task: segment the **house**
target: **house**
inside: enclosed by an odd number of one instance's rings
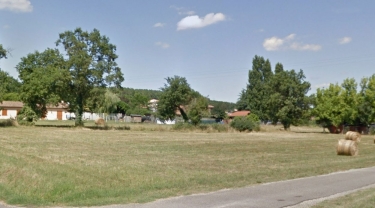
[[[62,102],[57,105],[58,106],[52,105],[48,105],[47,108],[47,114],[41,119],[52,120],[67,120],[70,114],[68,111],[68,105]],[[3,101],[0,105],[0,119],[4,119],[15,118],[20,111],[23,107],[24,105],[22,102],[18,101]]]
[[[20,110],[23,108],[23,103],[18,101],[2,101],[4,102],[0,103],[0,119],[6,119],[15,118]]]
[[[228,113],[228,119],[229,117],[228,122],[229,123],[236,117],[241,117],[248,116],[250,113],[250,111],[245,110],[243,111],[236,111],[232,113]]]

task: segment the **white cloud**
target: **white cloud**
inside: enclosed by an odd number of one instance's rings
[[[287,50],[299,50],[301,51],[306,50],[317,51],[321,49],[322,47],[321,45],[311,44],[305,44],[298,42],[294,41],[294,40],[296,36],[295,34],[291,34],[283,38],[279,38],[275,36],[270,38],[265,39],[263,43],[263,47],[268,51]]]
[[[346,44],[351,42],[352,40],[352,38],[350,37],[344,37],[340,39],[339,40],[339,44]]]
[[[217,22],[224,21],[226,18],[224,14],[220,13],[215,14],[213,13],[209,13],[203,18],[201,18],[197,15],[192,16],[188,16],[184,18],[177,23],[177,30],[184,30],[189,29],[206,27],[206,26],[217,23]]]
[[[164,49],[166,49],[170,47],[171,46],[167,43],[162,42],[158,41],[160,42],[156,42],[155,45],[160,47]]]
[[[178,7],[173,5],[171,6],[170,7],[170,8],[175,9],[178,13],[180,15],[190,15],[188,16],[193,15],[195,14],[195,11],[189,10],[183,7]]]
[[[165,23],[162,23],[158,22],[160,23],[155,23],[153,27],[164,27],[165,25]]]
[[[33,10],[33,6],[32,6],[30,1],[28,0],[0,0],[0,10],[4,9],[16,12],[30,12]]]

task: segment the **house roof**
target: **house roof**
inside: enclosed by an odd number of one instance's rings
[[[5,108],[23,108],[24,104],[22,102],[18,101],[2,101],[2,103],[0,103],[0,107]],[[60,103],[56,106],[57,105],[49,105],[48,104],[47,109],[66,109],[68,108],[68,104],[64,103]]]
[[[10,107],[21,108],[23,107],[23,103],[19,101],[2,101],[2,103],[0,103],[0,107]]]
[[[237,112],[229,113],[228,116],[231,117],[246,116],[250,114],[250,111],[235,111]]]

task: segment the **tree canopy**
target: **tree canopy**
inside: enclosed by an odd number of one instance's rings
[[[68,74],[66,70],[64,70],[64,59],[57,49],[48,49],[43,52],[36,52],[29,54],[25,57],[21,58],[21,62],[15,67],[19,73],[19,77],[22,82],[20,96],[22,101],[34,111],[39,118],[47,114],[47,105],[52,104],[57,104],[64,99],[65,90],[64,88],[66,84]]]
[[[70,96],[69,102],[71,108],[75,110],[76,116],[76,125],[83,125],[82,116],[86,102],[91,96],[94,88],[99,87],[104,88],[110,86],[121,87],[121,84],[124,79],[121,70],[115,61],[118,57],[116,54],[116,46],[109,42],[109,38],[100,34],[99,30],[95,29],[91,32],[84,31],[80,28],[78,28],[73,31],[69,31],[59,34],[59,38],[56,42],[56,46],[62,46],[66,53],[65,66],[69,72],[69,82],[65,92]]]
[[[255,56],[253,60],[253,65],[251,70],[249,70],[249,75],[247,87],[241,91],[237,104],[238,110],[250,110],[252,114],[257,115],[262,122],[271,120],[275,124],[280,121],[286,130],[292,125],[298,125],[305,116],[310,107],[310,100],[306,95],[310,89],[310,83],[305,80],[305,75],[301,69],[298,73],[294,70],[287,71],[283,69],[283,65],[280,63],[276,63],[275,72],[272,71],[270,60],[265,60],[263,57]]]
[[[363,78],[360,83],[360,91],[356,91],[358,86],[356,82],[353,78],[346,78],[341,85],[337,84],[332,84],[327,88],[318,88],[315,97],[314,107],[312,112],[315,117],[317,123],[325,127],[332,125],[337,126],[344,124],[351,125],[368,125],[375,122],[375,75],[370,76],[372,77]]]
[[[185,122],[191,121],[196,125],[199,123],[204,111],[207,112],[208,104],[207,98],[205,98],[196,91],[191,88],[187,81],[184,77],[175,76],[166,78],[167,83],[161,89],[162,93],[159,100],[158,105],[158,115],[161,119],[165,120],[169,119],[173,120],[176,115],[176,109],[180,112]],[[190,115],[192,119],[189,118]]]

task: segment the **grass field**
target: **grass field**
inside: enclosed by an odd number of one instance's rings
[[[293,127],[290,132],[280,131],[280,127],[264,126],[261,132],[253,133],[238,133],[234,132],[218,133],[208,133],[204,131],[184,132],[171,131],[170,126],[129,124],[130,130],[95,130],[87,128],[25,127],[0,127],[0,201],[10,204],[32,206],[84,206],[141,202],[147,202],[160,198],[212,191],[227,188],[242,187],[250,185],[322,174],[338,171],[373,166],[375,158],[372,136],[363,136],[359,148],[359,157],[336,156],[335,147],[338,139],[344,136],[323,133],[321,128]]]

